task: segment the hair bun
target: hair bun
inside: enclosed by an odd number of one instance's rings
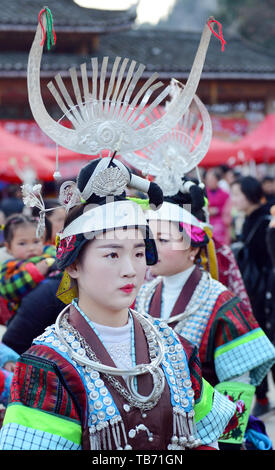
[[[186,205],[191,205],[191,213],[196,216],[200,213],[205,205],[205,189],[200,186],[195,180],[184,178],[183,181],[183,189],[173,196],[168,196],[164,197],[164,200],[181,206]]]
[[[155,206],[151,208],[153,208],[156,210],[162,205],[163,201],[163,192],[159,185],[153,182],[151,182],[149,186],[148,192],[149,202],[150,206]]]
[[[205,198],[204,190],[196,184],[195,184],[190,187],[191,208],[192,213],[196,213],[197,212],[203,208],[205,204],[205,201],[204,196]]]

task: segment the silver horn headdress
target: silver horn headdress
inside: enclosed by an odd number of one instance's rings
[[[162,82],[158,81],[158,73],[154,74],[139,87],[137,83],[141,80],[145,66],[127,58],[123,59],[116,57],[111,68],[110,78],[107,85],[107,69],[110,61],[108,57],[104,57],[100,68],[96,57],[91,59],[91,81],[88,77],[87,63],[82,64],[80,68],[80,80],[74,66],[69,70],[75,97],[71,97],[59,73],[55,77],[55,81],[59,88],[51,81],[48,86],[66,118],[71,121],[72,128],[67,128],[51,117],[46,109],[42,99],[40,85],[40,67],[43,49],[42,35],[46,29],[47,21],[47,15],[40,15],[36,33],[29,55],[27,75],[28,91],[30,107],[34,118],[40,127],[56,144],[81,154],[92,155],[100,155],[103,150],[114,151],[118,145],[121,153],[136,151],[149,145],[175,126],[187,110],[195,94],[200,78],[212,31],[206,22],[191,71],[185,87],[181,90],[176,100],[172,100],[163,115],[158,119],[154,113],[155,108],[168,97],[170,90],[169,84],[163,89]],[[156,97],[150,102],[153,92]]]
[[[55,75],[55,82],[49,81],[48,87],[64,115],[57,121],[51,117],[46,109],[41,95],[40,78],[40,69],[44,43],[47,36],[48,47],[55,43],[52,14],[46,6],[39,14],[39,20],[33,43],[29,55],[27,74],[28,93],[30,106],[34,118],[41,129],[57,144],[55,179],[60,177],[58,166],[58,145],[77,153],[94,156],[91,160],[98,156],[102,160],[96,172],[88,181],[81,193],[74,182],[65,182],[60,189],[60,203],[68,209],[89,199],[92,194],[116,194],[127,186],[133,189],[146,192],[154,205],[158,208],[160,198],[156,189],[158,185],[130,172],[121,162],[114,158],[116,154],[132,153],[149,146],[173,129],[187,112],[188,116],[190,105],[195,95],[201,74],[212,31],[210,24],[215,19],[209,19],[205,25],[187,83],[179,89],[175,97],[169,101],[163,113],[159,115],[156,111],[160,104],[171,95],[171,85],[163,87],[163,83],[159,81],[157,72],[146,80],[142,79],[145,66],[127,58],[116,57],[109,70],[110,61],[108,57],[104,57],[100,68],[97,58],[91,58],[91,77],[86,63],[80,65],[80,75],[74,67],[69,69],[73,93],[71,97],[60,74]],[[66,127],[59,122],[65,117],[71,122],[71,128]],[[201,105],[202,113],[205,113]]]

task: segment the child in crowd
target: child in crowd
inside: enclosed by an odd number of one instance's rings
[[[49,275],[51,269],[55,261],[55,247],[52,245],[44,245],[42,239],[36,236],[37,220],[38,219],[21,214],[15,214],[7,218],[4,230],[5,245],[10,258],[0,264],[0,294],[8,303],[10,316],[14,315],[23,297],[27,294]]]

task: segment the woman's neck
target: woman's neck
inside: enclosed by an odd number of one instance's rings
[[[195,267],[194,263],[192,265],[185,269],[185,270],[175,274],[168,276],[163,276],[163,281],[165,286],[170,289],[174,289],[176,290],[180,287],[182,288],[185,283],[195,268]]]
[[[81,296],[81,293],[79,293],[78,306],[92,322],[111,327],[120,327],[126,325],[128,321],[128,307],[121,310],[110,309],[106,308],[106,306],[93,302],[93,300],[84,296]]]

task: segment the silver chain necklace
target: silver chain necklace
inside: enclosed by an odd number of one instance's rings
[[[211,292],[212,286],[212,278],[210,274],[206,272],[202,273],[203,278],[198,284],[185,310],[185,311],[173,316],[170,316],[168,319],[164,320],[168,325],[172,323],[179,322],[184,320],[191,315],[195,313],[208,298]],[[145,286],[144,290],[140,296],[140,301],[138,305],[142,313],[146,315],[146,305],[153,295],[158,284],[159,284],[163,278],[159,277],[146,286]],[[206,295],[202,298],[201,297],[201,292],[204,286],[204,283],[200,282],[204,279],[209,281],[209,286]],[[202,300],[198,304],[197,302],[198,298]]]
[[[81,365],[90,367],[104,375],[110,383],[117,391],[121,395],[127,400],[130,405],[138,408],[143,411],[149,410],[155,407],[160,398],[165,386],[165,378],[164,373],[160,365],[164,358],[164,348],[163,341],[159,333],[152,323],[137,312],[131,311],[140,323],[145,334],[149,348],[150,364],[139,364],[130,369],[121,369],[104,365],[97,357],[89,345],[78,331],[68,321],[67,307],[59,314],[55,325],[56,333],[60,340],[69,350],[72,358]],[[146,374],[151,373],[153,381],[153,389],[149,396],[144,396],[138,393],[135,387],[134,382],[135,377]],[[86,353],[87,357],[83,357],[73,350],[66,340],[62,329],[71,332],[77,339]],[[126,376],[126,381],[128,389],[121,384],[114,376]]]

